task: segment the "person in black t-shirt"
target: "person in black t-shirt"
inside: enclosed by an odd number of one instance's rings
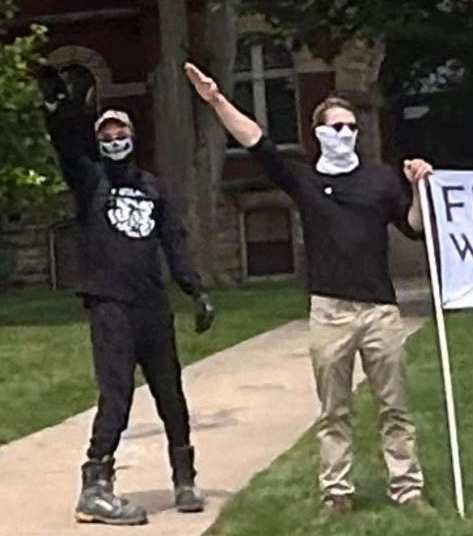
[[[404,170],[407,181],[398,177],[388,166],[367,164],[360,160],[356,150],[358,131],[355,112],[348,100],[329,98],[317,107],[313,115],[314,136],[320,145],[321,156],[314,167],[285,161],[257,124],[238,110],[223,96],[215,82],[189,62],[185,67],[188,77],[198,93],[214,110],[225,127],[260,163],[270,178],[292,198],[300,211],[306,251],[311,310],[310,318],[311,352],[322,413],[318,425],[321,457],[319,478],[324,511],[328,513],[352,511],[355,488],[352,480],[351,407],[352,378],[355,353],[359,351],[368,380],[379,403],[384,456],[388,474],[388,496],[398,504],[410,505],[423,512],[431,509],[423,494],[424,479],[416,454],[415,428],[407,412],[403,350],[405,336],[388,267],[388,226],[391,222],[410,238],[419,237],[423,228],[416,182],[432,174],[432,166],[420,159],[406,161]]]
[[[211,328],[214,312],[197,274],[193,271],[186,243],[186,233],[180,219],[163,192],[158,178],[136,167],[133,160],[135,138],[133,125],[125,111],[108,110],[95,121],[94,110],[86,105],[90,90],[73,71],[44,68],[39,80],[44,98],[47,125],[59,158],[64,177],[76,198],[80,231],[80,279],[79,290],[89,311],[95,371],[100,394],[86,462],[82,467],[83,486],[76,511],[77,521],[116,524],[141,524],[147,521],[146,510],[113,494],[114,456],[122,432],[126,429],[133,395],[135,367],[139,363],[155,401],[158,412],[164,423],[175,490],[176,505],[179,511],[190,512],[203,510],[203,498],[195,486],[194,451],[190,443],[189,415],[181,383],[181,369],[176,351],[174,323],[161,272],[158,247],[162,246],[173,277],[184,292],[194,299],[196,307],[196,331],[201,332]]]

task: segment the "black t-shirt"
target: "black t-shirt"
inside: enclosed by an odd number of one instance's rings
[[[108,164],[95,159],[84,144],[84,133],[79,130],[80,121],[58,116],[50,119],[48,127],[59,157],[64,177],[74,193],[78,208],[78,221],[81,229],[79,256],[80,284],[78,290],[82,295],[113,299],[130,303],[162,302],[166,299],[159,255],[161,245],[174,279],[185,293],[195,296],[202,292],[201,278],[193,270],[187,246],[186,232],[181,220],[161,190],[158,178],[135,167],[132,163]]]
[[[407,216],[411,202],[410,189],[407,181],[403,181],[386,165],[361,165],[354,172],[333,176],[319,173],[307,165],[284,161],[271,141],[264,137],[249,151],[263,166],[269,178],[291,196],[300,211],[306,251],[309,293],[344,299],[377,303],[396,303],[396,298],[389,272],[388,259],[388,224],[393,223],[408,237],[417,239],[419,235],[408,225]]]

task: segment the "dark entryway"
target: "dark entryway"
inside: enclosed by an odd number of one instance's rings
[[[294,260],[291,217],[290,211],[286,208],[271,207],[255,209],[245,213],[244,223],[245,227],[247,272],[248,277],[294,273]]]

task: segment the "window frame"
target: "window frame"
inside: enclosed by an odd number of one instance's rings
[[[261,41],[260,43],[255,43],[250,46],[251,62],[251,68],[247,71],[236,73],[234,78],[235,84],[239,82],[251,82],[252,88],[255,120],[262,128],[265,134],[269,133],[268,107],[266,93],[266,80],[277,79],[290,79],[294,85],[294,103],[296,115],[297,127],[297,142],[285,143],[277,144],[278,149],[285,151],[299,152],[303,152],[302,133],[300,102],[300,91],[297,73],[293,62],[292,67],[280,68],[269,68],[265,69],[264,58],[264,45]],[[246,149],[241,147],[226,147],[226,155],[240,155],[246,153]]]

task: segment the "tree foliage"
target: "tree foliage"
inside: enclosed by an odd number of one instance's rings
[[[415,55],[423,58],[432,66],[452,57],[457,58],[468,65],[473,63],[471,52],[473,45],[473,2],[468,0],[303,0],[296,2],[290,0],[243,0],[242,7],[246,14],[257,13],[262,14],[272,27],[275,35],[285,39],[290,38],[295,46],[305,44],[320,57],[331,59],[338,53],[343,43],[354,37],[364,39],[369,42],[383,40],[389,50],[397,54],[398,75],[403,74]]]
[[[61,188],[53,154],[47,135],[40,106],[41,99],[34,77],[34,71],[42,61],[40,50],[46,39],[46,29],[33,24],[29,33],[11,40],[6,29],[9,22],[16,16],[16,0],[0,0],[0,37],[4,43],[0,49],[0,123],[2,131],[0,138],[0,206],[2,210],[16,210],[20,207],[33,204],[40,204]]]
[[[458,30],[449,38],[465,43],[465,35],[461,30],[467,26],[471,28],[471,19],[473,8],[472,0],[398,0],[394,2],[390,0],[306,0],[299,2],[288,0],[274,0],[270,2],[263,0],[242,0],[242,9],[246,14],[257,13],[262,14],[272,26],[275,31],[281,35],[290,36],[297,42],[305,43],[317,50],[327,50],[326,43],[331,42],[330,50],[335,53],[339,45],[351,37],[358,37],[376,40],[380,38],[387,40],[405,35],[423,36],[427,38],[440,37],[432,30],[439,29],[441,39],[452,29]]]
[[[261,14],[269,24],[274,37],[285,40],[296,48],[306,44],[314,55],[332,61],[339,53],[344,45],[355,38],[377,46],[381,68],[378,79],[372,81],[366,92],[384,96],[383,121],[395,151],[389,156],[395,159],[396,151],[420,154],[443,166],[457,165],[471,167],[471,137],[473,130],[473,103],[471,98],[473,84],[473,0],[303,0],[295,2],[291,0],[242,0],[243,12],[247,14]],[[424,114],[411,121],[404,120],[408,108],[416,113]]]
[[[430,132],[447,154],[453,154],[452,144],[460,148],[460,140],[471,139],[470,135],[457,129],[460,124],[473,122],[473,106],[471,96],[473,86],[473,0],[303,0],[296,2],[289,0],[242,0],[243,11],[248,14],[258,13],[264,16],[272,29],[275,37],[291,41],[294,47],[307,45],[316,56],[331,60],[339,53],[343,45],[354,38],[359,38],[370,44],[382,44],[385,55],[378,82],[384,98],[385,108],[392,111],[392,117],[400,118],[406,105],[417,103],[427,105],[430,111],[425,121],[419,124],[419,132]],[[451,144],[446,143],[444,131],[457,132],[451,138]],[[457,77],[453,71],[446,73],[454,63],[458,66],[457,72],[463,74]],[[439,153],[440,149],[436,148],[427,153]]]

